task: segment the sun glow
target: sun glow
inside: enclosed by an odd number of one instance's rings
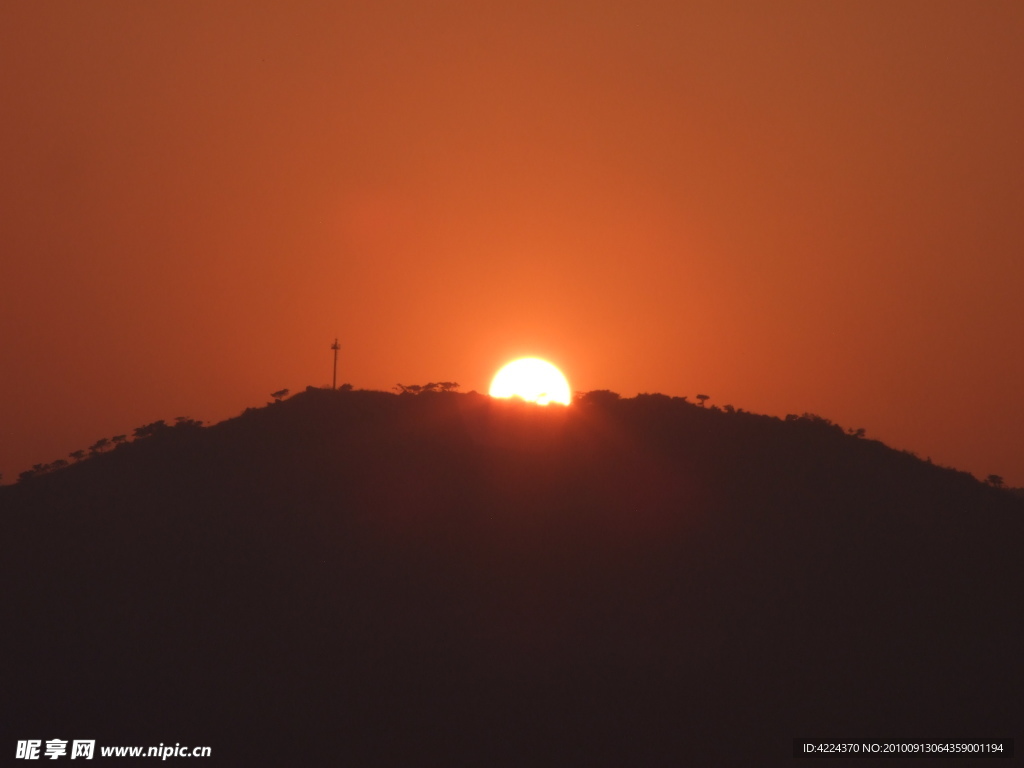
[[[519,397],[524,400],[544,405],[554,402],[568,405],[571,401],[571,391],[567,380],[557,367],[546,361],[536,358],[522,358],[507,364],[496,374],[491,384],[489,394],[493,397],[500,398]]]

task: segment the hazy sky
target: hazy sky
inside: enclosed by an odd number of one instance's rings
[[[333,337],[342,340],[339,379],[367,389],[448,379],[482,392],[501,363],[529,353],[561,366],[574,388],[711,396],[711,402],[777,415],[811,411],[940,463],[1024,485],[1024,6],[1019,0],[800,2],[571,1],[495,2],[36,1],[0,1],[0,464],[6,482],[28,467],[160,418],[220,420],[267,401],[270,391],[330,383]]]

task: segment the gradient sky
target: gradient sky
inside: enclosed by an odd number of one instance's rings
[[[151,421],[183,415],[215,422],[267,401],[272,390],[330,384],[333,337],[342,340],[339,380],[374,389],[446,379],[483,392],[500,364],[523,354],[545,357],[564,370],[574,389],[712,396],[710,402],[771,414],[813,412],[944,465],[1024,483],[1024,2],[999,1],[705,2],[624,0],[283,2],[44,0],[0,4],[0,470],[8,483],[22,470]]]

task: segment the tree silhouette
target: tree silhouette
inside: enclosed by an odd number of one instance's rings
[[[696,399],[700,401],[700,405],[702,408],[705,407],[705,401],[710,397],[705,394],[697,394]]]
[[[1000,476],[995,474],[991,474],[986,478],[986,482],[993,487],[998,488],[1004,487],[1004,479]]]
[[[163,419],[155,422],[138,427],[134,429],[133,434],[136,439],[141,438],[150,437],[160,432],[169,428],[169,427]]]
[[[108,438],[102,438],[88,448],[91,454],[97,454],[106,450],[110,447],[111,443]]]
[[[289,389],[285,388],[270,394],[275,402],[279,402],[284,398],[286,398],[289,394]]]
[[[86,450],[77,450],[70,453],[68,456],[78,462],[82,460],[86,457]]]
[[[578,404],[587,405],[600,405],[613,403],[621,399],[620,394],[609,390],[596,390],[587,392],[577,393],[575,399]]]
[[[411,394],[416,395],[431,392],[453,392],[457,390],[460,385],[456,382],[447,381],[443,382],[432,382],[422,385],[408,385],[396,384],[394,388],[399,394]]]

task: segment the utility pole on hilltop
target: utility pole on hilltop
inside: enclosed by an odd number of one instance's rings
[[[333,374],[332,381],[332,389],[337,389],[336,383],[337,373],[337,367],[338,353],[340,346],[337,337],[331,348],[334,352]]]

